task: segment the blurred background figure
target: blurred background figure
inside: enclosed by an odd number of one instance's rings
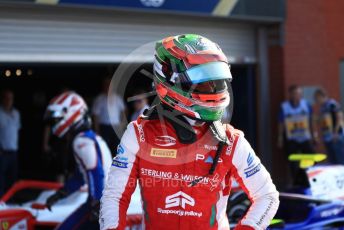
[[[149,108],[148,101],[147,97],[144,95],[142,95],[146,92],[143,90],[139,90],[134,94],[139,96],[133,103],[133,108],[134,110],[131,116],[131,119],[129,120],[133,121],[137,119],[145,110]]]
[[[344,129],[343,113],[339,104],[335,99],[329,98],[326,91],[322,88],[318,88],[314,94],[314,98],[316,103],[319,107],[319,113],[316,120],[321,133],[322,139],[326,148],[329,159],[330,162],[336,164],[344,164]]]
[[[294,153],[314,153],[313,140],[312,129],[312,110],[310,105],[303,97],[303,92],[300,86],[293,85],[288,88],[289,99],[283,102],[281,105],[279,117],[278,138],[278,147],[280,148],[284,147],[287,156]],[[298,168],[296,164],[291,163],[291,171],[293,178],[297,178],[297,174]]]
[[[58,227],[57,229],[92,229],[98,229],[98,222],[90,218],[90,213],[98,212],[98,207],[105,181],[107,176],[107,172],[111,164],[111,153],[103,139],[94,133],[91,127],[91,120],[88,112],[88,108],[83,98],[74,92],[71,91],[60,94],[52,99],[47,108],[45,116],[45,120],[50,126],[53,135],[62,139],[66,138],[70,139],[70,149],[77,165],[75,172],[64,184],[64,186],[48,197],[46,201],[46,206],[50,208],[58,201],[72,194],[77,191],[87,183],[88,200],[83,204]]]
[[[94,127],[97,133],[101,135],[108,145],[111,150],[116,148],[119,143],[120,137],[118,137],[115,131],[121,131],[124,125],[122,121],[126,116],[125,114],[126,108],[122,98],[114,93],[108,94],[111,81],[111,78],[105,78],[102,83],[102,90],[95,100],[92,108],[92,112],[94,120]]]
[[[67,138],[62,139],[52,135],[51,124],[45,123],[43,131],[42,147],[43,157],[44,161],[48,163],[48,162],[53,163],[48,166],[53,168],[56,176],[56,180],[63,183],[68,176],[70,171],[74,171],[74,162],[70,154],[68,153],[69,151],[70,140]],[[59,93],[60,94],[71,91],[68,87],[63,86]]]
[[[21,127],[20,114],[18,110],[14,108],[14,93],[10,90],[3,90],[1,93],[0,118],[0,196],[16,181],[18,168],[17,162],[17,158],[19,135],[19,131]]]

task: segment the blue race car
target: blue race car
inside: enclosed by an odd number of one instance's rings
[[[296,185],[292,188],[283,193],[280,193],[280,206],[273,222],[269,229],[273,230],[282,229],[291,229],[295,230],[312,229],[344,229],[344,166],[340,165],[315,164],[326,159],[326,155],[322,154],[294,154],[289,157],[290,161],[298,162],[300,166],[300,172],[298,178],[296,178]],[[239,191],[231,196],[229,200],[228,207],[229,212],[227,213],[229,218],[232,223],[240,219],[245,213],[250,204],[245,194]]]
[[[281,219],[285,222],[283,229],[337,229],[344,226],[344,166],[340,165],[336,165],[314,164],[326,160],[326,155],[322,154],[294,154],[289,157],[289,160],[298,162],[300,166],[300,173],[296,181],[297,182],[296,186],[284,193],[280,193],[280,206],[275,218]],[[278,229],[273,227],[270,229]]]

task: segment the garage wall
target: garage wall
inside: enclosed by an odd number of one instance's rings
[[[41,62],[46,63],[65,62],[79,62],[106,63],[121,62],[132,51],[145,43],[158,40],[166,36],[185,33],[196,33],[201,34],[219,43],[223,50],[229,56],[231,63],[252,63],[256,62],[255,39],[255,25],[238,22],[232,22],[226,19],[178,15],[120,11],[116,10],[79,8],[70,7],[17,4],[11,5],[0,3],[0,62]],[[153,45],[149,45],[149,51],[138,57],[132,56],[127,61],[152,61]]]

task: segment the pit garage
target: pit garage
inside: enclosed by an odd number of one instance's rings
[[[15,100],[16,107],[20,110],[22,117],[22,127],[20,145],[20,154],[21,174],[31,178],[44,179],[51,179],[51,175],[40,173],[49,167],[45,162],[41,148],[42,142],[43,124],[42,120],[45,107],[51,97],[63,89],[72,89],[78,92],[86,98],[87,102],[91,105],[94,97],[99,93],[102,79],[107,76],[112,76],[121,63],[139,63],[149,72],[153,59],[153,52],[145,52],[133,56],[132,52],[143,45],[170,35],[189,33],[200,34],[218,43],[230,60],[232,73],[234,77],[232,85],[235,96],[234,101],[235,106],[232,124],[245,131],[247,137],[253,145],[257,145],[255,137],[257,133],[257,81],[258,45],[257,25],[253,22],[196,15],[178,14],[163,12],[149,12],[110,8],[48,5],[40,5],[29,3],[0,3],[0,88],[11,88],[17,96]],[[151,80],[138,71],[132,77],[124,97],[129,97],[137,86],[151,87]]]

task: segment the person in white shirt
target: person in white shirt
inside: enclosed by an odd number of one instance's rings
[[[122,98],[118,95],[114,93],[110,95],[108,91],[111,81],[111,79],[107,78],[103,80],[102,91],[95,100],[93,104],[92,111],[94,122],[94,127],[97,133],[101,135],[107,144],[110,149],[115,148],[119,143],[120,137],[118,137],[115,131],[120,131],[123,125],[122,122],[125,117],[125,112],[126,108]],[[111,113],[108,111],[111,110]]]
[[[16,181],[17,177],[17,158],[19,135],[19,131],[21,127],[20,114],[17,109],[15,109],[13,105],[14,101],[14,93],[10,90],[3,90],[1,93],[0,118],[0,196]]]

